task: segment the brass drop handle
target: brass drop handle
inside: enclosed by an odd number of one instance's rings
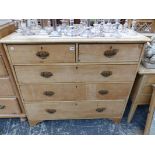
[[[49,78],[54,75],[52,74],[54,73],[48,72],[41,72],[40,74],[42,77]]]
[[[116,55],[119,50],[120,49],[112,49],[112,45],[109,50],[104,51],[104,56],[108,57],[109,58],[114,57],[112,56]]]
[[[46,96],[53,96],[55,93],[52,91],[45,91],[42,93]]]
[[[107,109],[103,107],[100,108],[97,108],[96,111],[100,113],[101,112],[105,111]]]
[[[105,77],[108,77],[112,75],[112,71],[104,71],[100,73],[102,74],[101,75]]]
[[[98,93],[102,95],[105,95],[109,93],[109,91],[107,90],[99,90]]]
[[[1,110],[6,108],[6,106],[4,105],[0,105],[0,108]]]
[[[56,113],[56,109],[46,109],[46,112],[50,114],[52,114]]]
[[[46,51],[39,51],[36,53],[36,57],[37,56],[42,59],[46,59],[49,55],[50,54]]]

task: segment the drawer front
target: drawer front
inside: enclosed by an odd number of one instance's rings
[[[77,100],[77,99],[81,100],[85,99],[85,96],[86,92],[84,87],[86,86],[82,84],[68,84],[60,83],[62,84],[57,84],[39,85],[35,84],[31,85],[21,85],[20,87],[24,101],[70,101]]]
[[[141,55],[142,47],[144,45],[138,44],[80,44],[79,47],[79,61],[82,62],[115,62],[119,62],[126,61],[124,62],[135,61],[139,61],[140,55]]]
[[[146,78],[146,84],[144,85],[150,85],[155,83],[155,75],[146,75],[147,77],[146,76],[147,80]]]
[[[13,64],[30,64],[47,63],[66,62],[75,62],[75,45],[73,44],[54,44],[52,45],[9,45],[8,48],[11,59]]]
[[[101,82],[110,81],[125,81],[130,82],[134,81],[137,65],[52,65],[50,66],[15,66],[15,68],[17,76],[19,83],[40,83],[59,82],[91,82],[96,81]]]
[[[140,95],[139,96],[139,97],[137,101],[137,104],[138,102],[140,106],[141,105],[150,104],[151,96],[151,95],[142,94]]]
[[[87,92],[86,96],[88,100],[115,100],[126,99],[130,92],[131,86],[132,86],[131,83],[99,83],[97,84],[90,84],[86,85],[87,89],[86,87],[86,92]]]
[[[14,96],[14,92],[12,87],[11,82],[9,78],[2,78],[4,79],[0,79],[0,97],[13,96]]]
[[[68,119],[90,118],[104,118],[117,117],[121,117],[124,110],[125,103],[121,100],[119,101],[93,101],[69,102],[52,102],[42,103],[36,102],[38,103],[33,103],[25,104],[25,106],[27,113],[29,119],[34,120],[41,120]]]
[[[5,65],[1,56],[0,57],[0,78],[3,77],[4,77],[8,76],[7,69],[6,71]]]
[[[147,85],[149,86],[145,86],[142,88],[142,92],[143,94],[147,94],[151,95],[153,90],[151,85]]]
[[[17,99],[13,98],[8,98],[10,99],[0,99],[0,115],[7,114],[20,114],[21,112],[20,107],[19,107]]]
[[[110,99],[114,100],[119,99],[126,99],[130,91],[131,87],[131,83],[125,83],[127,84],[120,83],[116,83],[110,84],[110,83],[86,84],[76,84],[63,83],[59,84],[52,84],[44,85],[46,84],[39,85],[35,84],[29,85],[31,84],[25,85],[21,85],[20,87],[24,101],[65,101],[84,100],[106,100]],[[119,87],[119,91],[118,89]]]

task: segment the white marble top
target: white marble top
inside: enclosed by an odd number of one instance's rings
[[[47,43],[54,42],[52,43],[65,42],[63,43],[68,42],[96,42],[109,43],[107,42],[114,43],[119,43],[138,42],[138,43],[142,42],[142,43],[150,41],[150,39],[149,38],[145,36],[140,34],[133,36],[127,36],[125,35],[119,38],[113,37],[95,37],[91,38],[83,37],[53,37],[46,35],[27,35],[25,36],[15,32],[5,37],[0,40],[0,43],[5,43],[9,44],[18,43],[20,44],[25,43]]]

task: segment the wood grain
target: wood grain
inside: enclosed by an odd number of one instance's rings
[[[20,108],[18,104],[18,101],[14,98],[7,98],[3,99],[5,98],[0,98],[0,117],[3,113],[3,115],[6,114],[4,115],[9,114],[11,115],[12,114],[20,114],[21,112]]]
[[[15,94],[12,87],[11,82],[9,78],[4,78],[2,79],[1,77],[0,82],[0,97],[5,97],[9,96],[7,97],[14,96],[15,96]]]
[[[0,57],[0,78],[3,77],[9,76],[8,75],[7,70],[6,70],[4,62],[1,56]]]
[[[82,62],[125,62],[136,61],[138,62],[140,58],[140,56],[142,49],[142,44],[90,44],[79,44],[79,61]],[[106,50],[108,52],[113,51],[113,50],[117,52],[112,56],[109,57],[105,55]]]
[[[73,65],[58,65],[38,66],[15,66],[15,69],[18,80],[20,84],[29,83],[41,83],[60,82],[91,82],[95,81],[102,82],[106,82],[104,81],[110,82],[114,81],[118,82],[122,81],[133,82],[134,80],[137,67],[137,65],[94,65],[96,64],[88,65],[83,65],[75,64]],[[52,77],[46,78],[42,77],[41,74],[43,72],[50,72],[54,75]],[[104,71],[109,71],[113,74],[107,77],[106,77],[100,74]]]
[[[98,100],[121,99],[126,99],[126,97],[128,94],[131,88],[131,83],[91,83],[87,84],[81,83],[56,83],[58,84],[52,83],[54,84],[33,84],[21,85],[20,87],[24,101],[65,101],[84,100]],[[44,93],[47,92],[52,92],[55,94],[49,96]],[[102,94],[98,93],[101,91],[107,91],[107,94]],[[119,91],[118,89],[119,86]]]
[[[68,102],[61,101],[55,102],[42,102],[44,103],[39,102],[29,103],[25,103],[26,110],[28,115],[28,119],[31,120],[35,121],[38,120],[46,120],[65,119],[78,119],[83,118],[81,119],[92,118],[107,118],[120,117],[122,113],[122,111],[124,107],[124,101],[120,100],[116,101],[108,100],[110,101],[82,101],[78,102],[74,101]],[[101,111],[103,107],[103,111],[99,112],[96,111],[98,107]],[[52,109],[53,111],[54,113],[52,113]],[[55,109],[56,112],[54,112]],[[51,109],[51,114],[50,112]],[[49,109],[49,113],[48,111]]]
[[[15,64],[34,64],[38,63],[42,64],[60,62],[75,62],[75,44],[55,44],[47,45],[41,44],[43,45],[8,45],[8,50],[11,57],[12,63]],[[38,51],[39,52],[47,52],[49,55],[45,58],[42,59],[41,57],[37,56]]]

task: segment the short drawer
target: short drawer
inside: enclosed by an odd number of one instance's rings
[[[145,75],[146,77],[146,81],[145,85],[151,85],[155,83],[155,75]]]
[[[144,94],[140,94],[138,99],[137,102],[140,106],[141,105],[150,104],[151,96],[151,95]]]
[[[5,65],[1,56],[0,57],[0,78],[3,77],[4,77],[8,76],[7,69],[6,71]]]
[[[11,82],[9,78],[4,78],[2,79],[1,77],[0,82],[0,97],[14,96],[14,92],[12,87]]]
[[[96,65],[98,64],[90,65],[80,65],[74,64],[76,65],[61,65],[41,66],[15,66],[15,69],[19,83],[23,84],[24,83],[40,83],[59,82],[85,82],[96,81],[101,82],[110,81],[118,81],[116,82],[124,81],[131,82],[129,81],[134,81],[137,65]]]
[[[141,94],[146,94],[151,95],[153,90],[151,85],[146,85],[148,86],[144,86],[141,91],[143,93]]]
[[[117,101],[90,101],[72,102],[45,102],[41,103],[37,102],[25,104],[25,106],[29,120],[46,120],[65,119],[76,119],[83,118],[81,119],[90,118],[99,118],[122,117],[122,115],[124,111],[125,102],[121,100]]]
[[[82,62],[120,62],[139,61],[143,45],[141,44],[79,44],[79,61]]]
[[[81,100],[85,99],[86,93],[85,89],[85,85],[83,84],[74,84],[66,83],[54,84],[54,83],[52,84],[33,84],[21,85],[20,87],[24,101],[70,101],[77,100],[77,99]]]
[[[51,84],[33,84],[21,85],[20,87],[24,101],[65,101],[84,100],[105,100],[110,99],[114,100],[119,99],[126,99],[130,91],[131,87],[131,83],[112,83],[114,84],[108,83],[92,83],[86,84],[80,83],[61,83],[53,84],[55,83]]]
[[[8,45],[9,55],[10,53],[11,59],[13,64],[31,64],[48,63],[65,62],[75,62],[75,44],[54,44],[52,45]]]
[[[4,99],[0,98],[0,115],[7,114],[20,114],[21,112],[20,108],[18,104],[18,102],[16,98],[10,98],[6,99],[8,98]]]

